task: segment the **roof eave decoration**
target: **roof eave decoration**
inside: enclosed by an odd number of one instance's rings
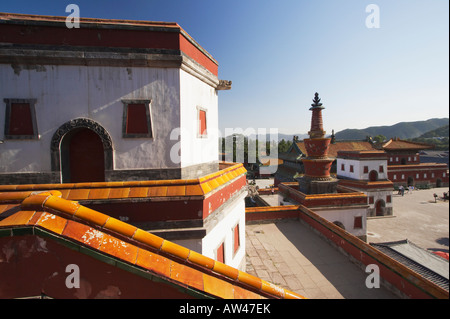
[[[229,90],[231,89],[232,81],[226,80],[219,80],[219,83],[216,88],[218,90]]]

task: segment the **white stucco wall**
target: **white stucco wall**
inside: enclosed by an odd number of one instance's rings
[[[370,171],[374,170],[378,172],[378,179],[381,180],[388,179],[387,172],[387,160],[358,160],[337,158],[337,174],[338,178],[341,177],[358,180],[369,180],[369,175]],[[364,173],[364,166],[368,166],[368,173]],[[379,168],[382,164],[383,168],[383,172],[379,172]],[[350,172],[350,165],[354,166],[353,172]],[[345,171],[342,170],[342,164],[346,165],[345,166]]]
[[[245,267],[245,217],[245,198],[246,194],[245,192],[227,202],[227,211],[224,217],[202,240],[202,249],[201,253],[206,256],[211,258],[216,259],[215,252],[220,245],[224,243],[225,262],[226,264],[236,268]],[[240,227],[239,228],[240,246],[236,253],[234,253],[234,237],[233,228],[239,223]]]
[[[103,126],[111,136],[114,147],[114,169],[132,169],[180,167],[180,163],[172,161],[168,152],[178,141],[169,139],[173,127],[180,127],[180,70],[176,68],[140,68],[81,66],[61,66],[45,65],[38,68],[23,69],[15,73],[10,65],[0,64],[0,139],[5,141],[1,144],[0,161],[0,172],[50,172],[50,141],[55,131],[63,124],[72,119],[82,117],[90,118]],[[4,98],[23,99],[36,99],[35,105],[39,140],[4,140],[5,111]],[[154,138],[122,139],[123,99],[151,99],[151,113]],[[213,124],[217,112],[213,111],[209,115]],[[188,91],[185,86],[183,92]]]
[[[218,160],[218,97],[217,92],[214,88],[181,69],[180,74],[180,88],[181,130],[182,134],[181,143],[181,167],[185,167],[189,166]],[[198,134],[199,129],[198,114],[199,108],[206,111],[207,137],[200,137]]]
[[[375,208],[376,202],[380,200],[384,201],[385,205],[386,208],[391,207],[393,207],[392,197],[391,202],[387,202],[387,198],[388,196],[392,196],[392,190],[370,190],[368,191],[360,190],[364,193],[369,197],[373,197],[373,199],[374,199],[372,204],[368,203],[369,207],[371,209]]]
[[[334,209],[319,209],[313,208],[312,210],[320,216],[324,218],[333,223],[337,221],[341,222],[344,226],[346,231],[356,236],[363,236],[367,235],[366,221],[367,209],[365,206],[364,208],[356,208]],[[359,216],[363,217],[362,218],[362,228],[354,228],[354,219]]]

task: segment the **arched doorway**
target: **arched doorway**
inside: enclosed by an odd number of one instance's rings
[[[73,183],[84,182],[100,182],[105,181],[105,175],[104,152],[103,145],[100,137],[93,131],[87,128],[77,128],[65,135],[61,143],[62,174],[63,182],[69,182]]]
[[[374,170],[372,170],[371,172],[370,170],[369,177],[369,181],[377,181],[378,179],[378,172]]]
[[[53,136],[51,143],[51,166],[53,172],[59,173],[61,182],[65,183],[70,182],[83,182],[106,181],[106,172],[113,170],[113,150],[112,141],[107,131],[98,123],[89,119],[83,118],[78,118],[67,122],[57,129]]]
[[[410,176],[409,178],[408,176],[407,182],[407,186],[414,186],[414,178]]]
[[[378,200],[375,204],[375,210],[376,216],[384,216],[385,214],[385,204],[384,200]]]

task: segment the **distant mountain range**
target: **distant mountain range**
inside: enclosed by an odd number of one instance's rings
[[[449,124],[449,118],[434,118],[425,121],[405,122],[401,122],[391,126],[375,126],[362,129],[348,129],[335,133],[336,139],[339,140],[360,140],[364,139],[368,136],[373,136],[382,135],[389,139],[395,137],[402,139],[416,138],[426,133],[440,128]]]
[[[443,136],[448,136],[448,128],[447,126],[447,131],[441,128],[449,125],[449,118],[435,118],[423,121],[407,122],[402,122],[389,126],[375,126],[362,129],[347,129],[335,133],[336,140],[365,140],[367,136],[373,137],[378,135],[382,135],[389,139],[395,137],[402,139],[410,139],[420,137],[424,134],[428,133],[431,131],[437,130],[437,132],[431,133],[433,137],[443,133]],[[281,141],[283,139],[286,141],[292,141],[294,135],[298,136],[298,140],[302,140],[310,136],[307,134],[283,134],[279,133],[276,137],[277,141]],[[274,136],[267,134],[266,137],[266,141],[274,140]],[[250,134],[249,138],[254,140],[258,137],[254,134]],[[330,137],[328,133],[326,137]]]

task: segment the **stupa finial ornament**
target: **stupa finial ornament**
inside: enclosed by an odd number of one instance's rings
[[[312,108],[310,108],[310,110],[313,109],[318,109],[316,108],[324,109],[324,107],[323,107],[321,102],[320,104],[321,99],[319,97],[319,93],[316,92],[313,100],[311,100],[315,103],[311,104]]]
[[[316,91],[315,96],[313,100],[314,103],[310,105],[313,106],[322,106],[322,103],[320,103],[321,99],[320,100],[319,95]]]

